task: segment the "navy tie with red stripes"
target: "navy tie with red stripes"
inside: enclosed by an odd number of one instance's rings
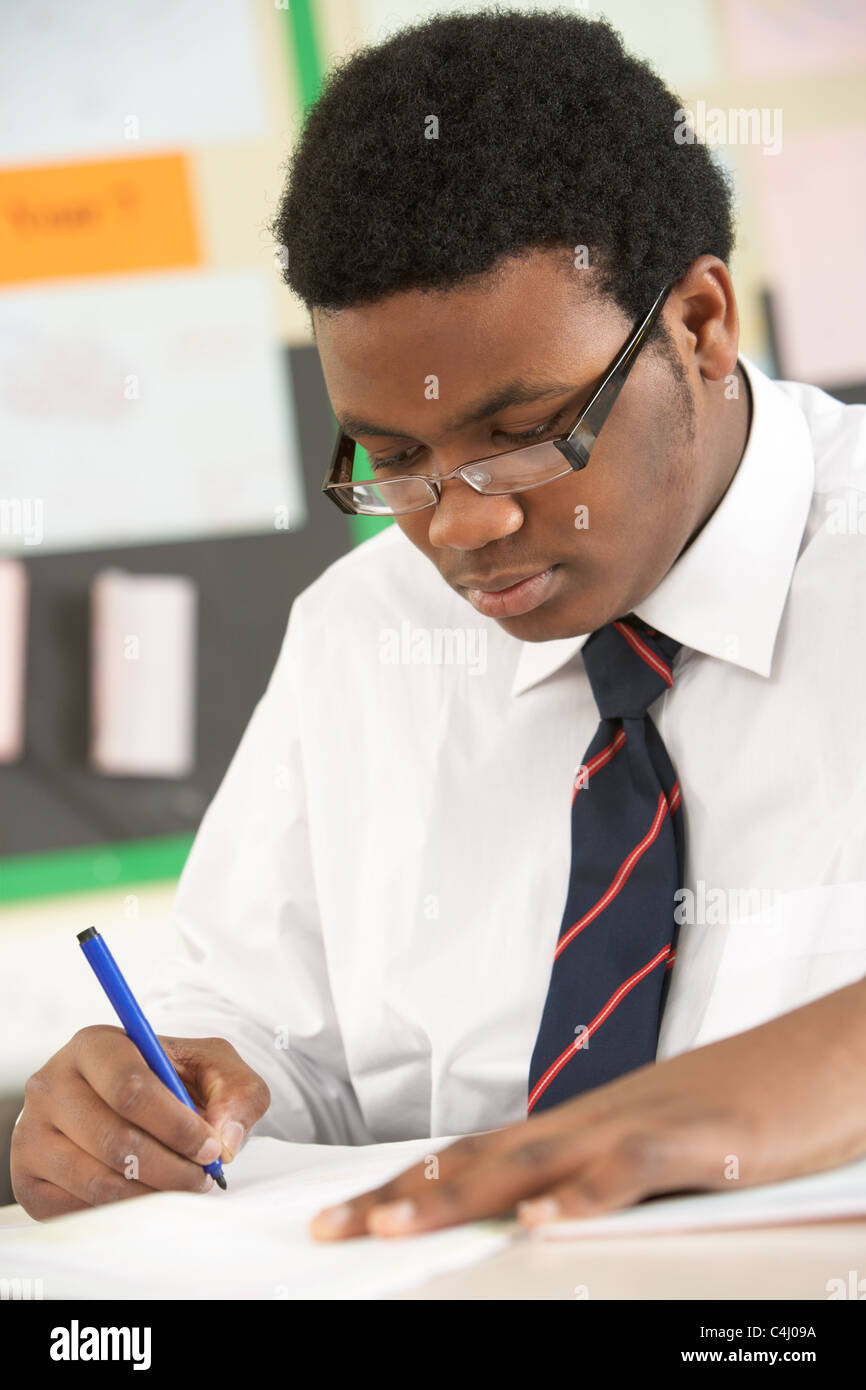
[[[572,858],[568,892],[547,995],[530,1067],[528,1113],[542,1111],[654,1060],[676,942],[675,893],[683,884],[685,842],[679,783],[664,745],[647,709],[673,682],[672,663],[680,644],[630,615],[593,632],[581,650],[601,721],[578,772],[572,794]]]

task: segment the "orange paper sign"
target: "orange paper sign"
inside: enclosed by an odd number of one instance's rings
[[[202,258],[190,191],[187,162],[181,154],[152,157],[0,170],[0,282],[7,283],[145,269],[200,265]]]

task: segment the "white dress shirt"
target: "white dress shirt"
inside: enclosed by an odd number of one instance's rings
[[[525,1118],[529,1063],[543,1008],[569,879],[571,785],[599,719],[579,651],[587,637],[523,643],[471,608],[394,525],[332,564],[294,601],[276,667],[196,838],[176,893],[176,919],[190,959],[165,962],[142,1001],[159,1033],[227,1037],[269,1085],[273,1104],[255,1132],[301,1141],[364,1143],[496,1128]],[[753,393],[753,417],[744,456],[722,500],[698,536],[635,613],[684,645],[674,663],[674,685],[649,708],[682,787],[687,853],[679,943],[657,1051],[659,1059],[761,1023],[866,975],[866,407],[843,405],[812,385],[774,382],[741,356]]]

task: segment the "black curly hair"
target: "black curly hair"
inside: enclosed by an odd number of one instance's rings
[[[532,13],[495,6],[479,13],[437,15],[356,52],[329,71],[286,168],[287,182],[269,230],[281,249],[284,281],[308,307],[326,311],[370,303],[402,290],[446,290],[490,273],[502,259],[543,247],[588,247],[588,264],[597,271],[590,293],[610,296],[632,321],[647,311],[663,283],[678,279],[697,256],[708,252],[728,263],[734,240],[731,181],[704,144],[674,141],[679,102],[649,65],[625,52],[621,36],[609,24],[560,9]],[[438,138],[426,138],[431,114],[438,118]],[[672,345],[659,320],[653,338]]]

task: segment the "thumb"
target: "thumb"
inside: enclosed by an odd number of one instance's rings
[[[218,1133],[222,1145],[221,1158],[224,1163],[231,1162],[238,1152],[252,1127],[268,1109],[271,1101],[269,1088],[261,1076],[245,1063],[232,1044],[221,1038],[195,1039],[160,1039],[192,1097],[200,1106],[203,1118]]]

